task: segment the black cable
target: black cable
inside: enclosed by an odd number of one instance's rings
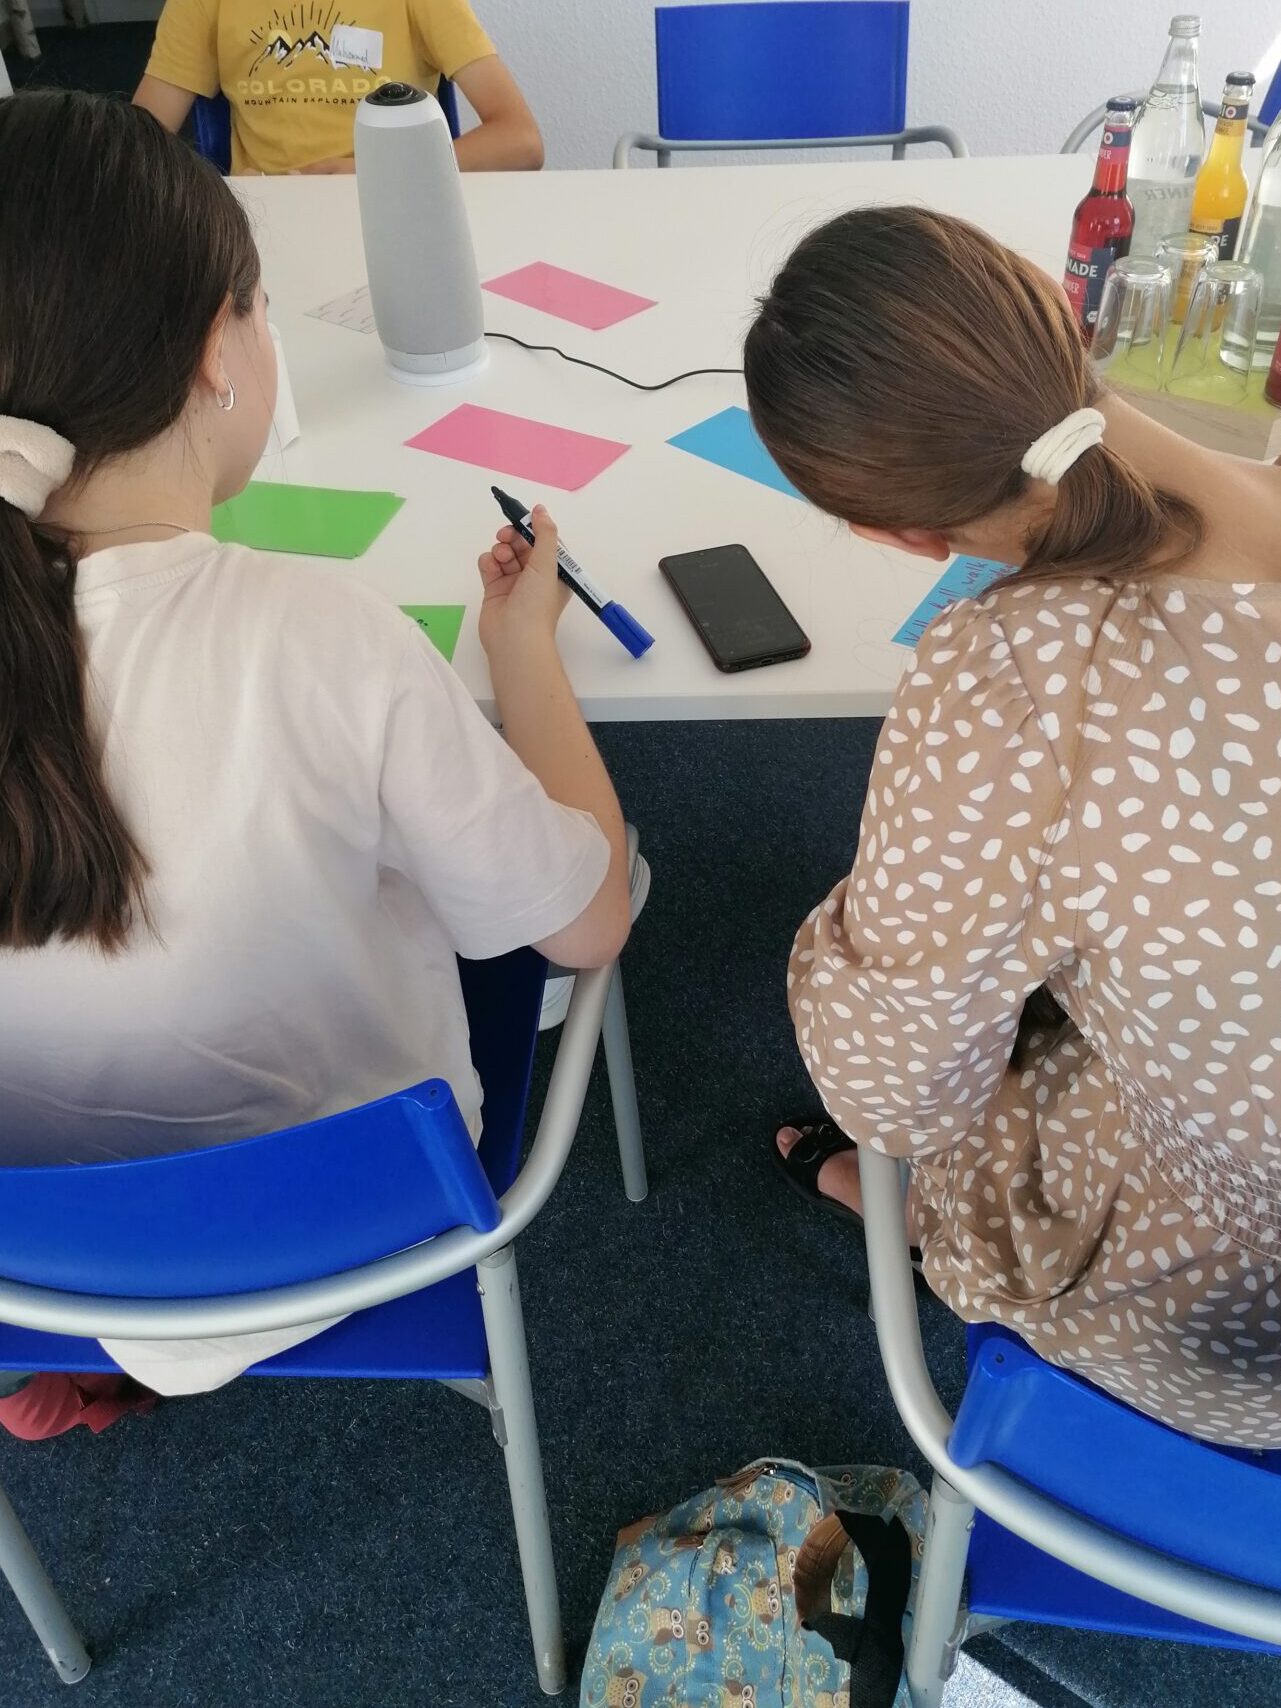
[[[632,379],[606,367],[579,357],[572,356],[555,346],[530,344],[510,334],[489,332],[486,337],[510,342],[529,352],[554,354],[568,362],[594,370],[635,389],[650,392],[659,391],[688,378],[706,375],[742,375],[743,369],[713,367],[690,370],[657,383],[649,384]]]

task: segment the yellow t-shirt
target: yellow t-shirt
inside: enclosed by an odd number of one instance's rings
[[[321,160],[352,155],[354,108],[365,95],[384,82],[405,81],[434,91],[441,75],[452,78],[459,69],[496,51],[466,0],[294,0],[286,7],[264,0],[165,0],[147,73],[200,96],[225,92],[232,108],[232,171],[284,172]]]

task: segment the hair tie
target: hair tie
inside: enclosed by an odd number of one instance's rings
[[[1070,414],[1045,432],[1030,445],[1022,458],[1021,467],[1025,473],[1055,487],[1081,455],[1101,442],[1106,422],[1103,414],[1095,408],[1082,408]]]
[[[52,493],[66,483],[71,474],[75,452],[70,442],[51,429],[32,421],[0,414],[0,498],[20,510],[31,520],[38,518]]]

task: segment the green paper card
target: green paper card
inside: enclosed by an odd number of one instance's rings
[[[237,496],[214,509],[211,532],[219,542],[240,544],[262,550],[350,559],[363,555],[405,501],[391,492],[350,490],[254,481]]]
[[[400,608],[416,622],[448,662],[452,661],[466,608],[461,605],[407,605]]]

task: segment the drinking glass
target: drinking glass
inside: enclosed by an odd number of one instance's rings
[[[1125,257],[1113,264],[1106,277],[1090,355],[1098,371],[1117,383],[1131,382],[1143,388],[1160,389],[1163,378],[1167,330],[1169,325],[1174,284],[1170,268],[1154,259]]]
[[[1196,282],[1168,372],[1167,388],[1172,394],[1236,405],[1246,396],[1261,305],[1263,281],[1259,271],[1238,262],[1217,261],[1205,267]]]
[[[1172,324],[1182,324],[1197,280],[1203,268],[1219,259],[1218,243],[1213,239],[1190,232],[1169,234],[1158,241],[1153,257],[1168,267],[1176,284],[1171,314]]]

